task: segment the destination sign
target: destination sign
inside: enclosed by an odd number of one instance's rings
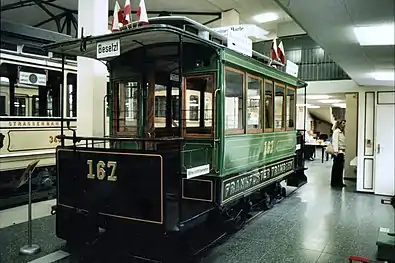
[[[110,57],[119,56],[120,54],[120,40],[118,39],[114,40],[111,40],[97,43],[97,59],[100,59]]]
[[[292,171],[294,167],[294,159],[289,159],[281,162],[270,165],[260,170],[256,170],[241,174],[230,179],[222,181],[222,202],[230,201],[234,197],[239,194],[247,191],[253,188],[258,188],[263,185],[267,181],[271,179],[279,176],[288,172]]]

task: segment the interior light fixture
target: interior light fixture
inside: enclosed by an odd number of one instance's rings
[[[264,13],[253,16],[253,19],[257,21],[259,23],[265,23],[273,21],[280,19],[279,18],[278,14],[273,12],[266,12],[268,13]]]
[[[329,99],[325,100],[319,100],[319,102],[326,104],[340,103],[342,101],[340,100],[332,99]]]
[[[336,103],[331,106],[342,108],[346,108],[346,103]]]
[[[307,99],[319,100],[322,99],[322,100],[332,98],[328,95],[307,95]]]
[[[393,22],[392,24],[385,24],[374,26],[368,26],[354,27],[354,32],[358,41],[361,46],[365,46],[386,45],[395,45],[394,30],[395,30]]]
[[[384,81],[394,81],[395,77],[395,72],[374,72],[376,73],[372,73],[371,75],[375,80]]]

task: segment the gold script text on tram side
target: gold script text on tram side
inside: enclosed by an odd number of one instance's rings
[[[105,168],[109,168],[107,169],[110,170],[110,175],[106,177],[108,181],[117,181],[116,171],[117,167],[117,162],[115,161],[108,161],[107,164],[103,161],[98,161],[96,165],[96,174],[93,173],[93,160],[87,160],[88,167],[88,171],[87,178],[90,179],[94,179],[97,177],[98,180],[104,180],[107,174],[107,172]]]

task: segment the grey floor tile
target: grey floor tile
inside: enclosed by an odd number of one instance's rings
[[[322,253],[319,258],[317,262],[318,263],[349,263],[348,257],[336,255],[331,254],[327,253]]]
[[[311,250],[303,249],[297,249],[299,250],[294,250],[289,252],[283,257],[281,262],[284,263],[293,263],[297,262],[304,263],[314,263],[317,261],[321,254],[321,252]]]

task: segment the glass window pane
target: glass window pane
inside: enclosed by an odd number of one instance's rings
[[[177,87],[173,87],[172,89],[171,104],[171,108],[172,114],[171,112],[172,120],[172,127],[177,127],[179,126],[178,122],[179,124],[179,88]]]
[[[258,78],[254,78],[249,76],[248,78],[247,87],[247,126],[248,128],[257,129],[261,129],[262,127],[261,119],[262,115],[261,106],[261,86],[262,80]]]
[[[276,84],[275,87],[275,103],[274,107],[275,111],[274,117],[275,123],[274,121],[275,127],[274,125],[275,129],[280,129],[285,127],[284,124],[284,87]]]
[[[201,128],[205,128],[212,127],[212,120],[213,116],[212,107],[212,101],[214,87],[213,76],[203,75],[205,76],[198,76],[188,77],[186,81],[186,103],[185,108],[186,128],[197,127]],[[206,129],[187,129],[187,133],[211,133],[211,128],[210,130]]]
[[[115,83],[114,86],[117,94],[116,99],[116,110],[115,108],[116,113],[117,131],[120,132],[137,132],[138,116],[138,82],[122,82],[120,83]]]
[[[228,70],[227,69],[225,79],[226,83],[225,96],[225,129],[243,129],[243,86],[244,78],[243,74]]]
[[[265,93],[264,97],[265,101],[264,106],[264,111],[265,117],[264,115],[265,124],[265,128],[268,129],[272,129],[273,127],[273,82],[269,81],[265,81]]]
[[[166,86],[155,84],[155,118],[154,127],[159,128],[167,127],[166,126],[166,102],[167,90]]]
[[[293,89],[287,88],[287,100],[286,104],[287,108],[286,117],[287,115],[287,121],[286,121],[288,129],[289,128],[294,128],[295,126],[295,106],[296,108],[295,102],[296,104],[295,97],[295,90]]]

